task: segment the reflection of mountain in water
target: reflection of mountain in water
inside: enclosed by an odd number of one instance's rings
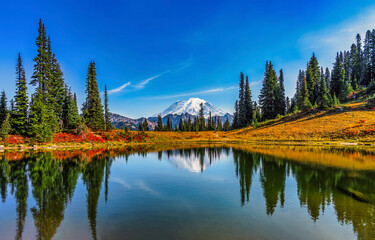
[[[185,169],[191,172],[202,172],[216,162],[220,161],[220,157],[223,152],[224,148],[197,148],[195,149],[183,149],[167,151],[164,151],[167,160],[175,167],[181,169]],[[162,159],[163,152],[159,152],[159,159]],[[226,149],[226,155],[228,155],[228,149]]]
[[[167,160],[174,166],[174,167],[182,169],[185,169],[191,172],[201,172],[205,170],[206,170],[207,166],[209,166],[212,164],[208,162],[207,159],[203,159],[203,162],[202,161],[199,157],[194,156],[190,157],[184,157],[177,155],[178,156],[173,156]]]

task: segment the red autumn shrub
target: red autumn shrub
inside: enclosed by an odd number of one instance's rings
[[[358,122],[359,123],[366,123],[368,121],[365,119],[363,119]]]
[[[9,135],[8,137],[4,139],[4,142],[8,144],[13,144],[15,145],[20,144],[24,144],[24,138],[22,136],[16,135]]]

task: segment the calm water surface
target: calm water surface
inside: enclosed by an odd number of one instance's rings
[[[226,147],[203,147],[152,152],[121,150],[92,150],[77,152],[13,153],[0,155],[0,188],[2,201],[0,205],[0,239],[207,239],[375,239],[375,172],[365,168],[327,166],[282,158],[248,150],[242,150]],[[363,154],[355,152],[336,152],[330,150],[326,158],[336,156],[338,162],[345,155],[355,156]],[[370,203],[361,202],[342,189],[352,189],[366,196]],[[375,156],[367,155],[371,162]]]

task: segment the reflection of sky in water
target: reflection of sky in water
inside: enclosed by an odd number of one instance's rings
[[[98,239],[282,239],[356,239],[351,220],[361,220],[349,209],[362,210],[363,224],[373,223],[373,226],[356,226],[363,236],[371,236],[375,228],[375,219],[368,219],[371,212],[375,212],[373,205],[358,202],[330,187],[326,191],[329,196],[330,202],[325,201],[323,181],[330,182],[338,170],[315,171],[313,167],[290,163],[276,159],[263,159],[250,154],[243,154],[238,151],[225,153],[209,158],[208,152],[204,151],[203,166],[201,156],[194,154],[188,156],[177,152],[163,153],[161,158],[159,153],[150,153],[146,156],[130,155],[127,161],[121,157],[112,162],[108,183],[107,201],[105,201],[105,167],[97,170],[103,174],[91,173],[95,176],[103,176],[99,189],[100,193],[97,206],[95,228],[89,225],[87,204],[88,190],[81,173],[77,181],[72,200],[67,203],[63,212],[63,219],[56,229],[54,239],[92,239],[92,229],[96,230]],[[6,202],[0,204],[0,229],[1,239],[13,239],[17,228],[16,221],[16,201],[9,186]],[[27,201],[27,212],[23,235],[25,239],[34,239],[37,230],[30,208],[35,207],[36,203],[33,197],[33,185],[29,183],[29,193]],[[345,215],[346,223],[338,222],[339,216]],[[94,196],[95,189],[89,192]],[[314,186],[306,184],[310,181]]]

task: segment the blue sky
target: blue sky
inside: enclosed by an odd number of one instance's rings
[[[298,69],[304,68],[314,50],[321,65],[331,67],[336,51],[348,49],[357,32],[364,34],[365,30],[375,28],[375,5],[373,1],[320,1],[177,1],[121,1],[117,0],[97,1],[20,1],[2,1],[0,11],[0,90],[4,89],[9,97],[14,94],[15,67],[18,51],[22,54],[29,81],[33,71],[33,59],[36,54],[35,39],[37,35],[38,20],[42,17],[52,41],[52,47],[61,65],[66,81],[77,94],[80,105],[84,98],[84,89],[87,67],[91,59],[96,61],[99,87],[103,91],[105,82],[110,92],[110,110],[130,117],[150,116],[163,110],[175,101],[195,97],[203,98],[226,111],[233,112],[233,105],[238,93],[237,89],[239,74],[242,71],[250,77],[253,100],[257,100],[266,60],[271,60],[277,70],[283,68],[286,80],[287,95],[293,96]]]

